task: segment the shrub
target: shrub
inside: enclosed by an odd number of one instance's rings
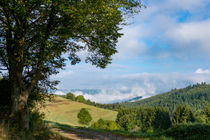
[[[82,108],[78,114],[77,116],[79,120],[79,123],[86,125],[88,125],[92,119],[92,118],[89,112],[84,108]]]
[[[204,124],[177,124],[179,125],[175,125],[170,128],[165,132],[167,136],[174,137],[172,138],[179,139],[188,139],[190,140],[192,139],[199,140],[197,139],[202,140],[206,140],[210,139],[210,125]]]
[[[121,128],[115,121],[107,120],[99,119],[99,120],[91,125],[91,128],[98,129],[113,130],[121,130]]]
[[[76,99],[75,95],[73,93],[69,92],[70,93],[67,93],[66,97],[67,99],[71,99],[73,101],[77,100]]]
[[[76,98],[76,101],[80,102],[84,102],[85,101],[84,96],[80,95],[79,94]]]

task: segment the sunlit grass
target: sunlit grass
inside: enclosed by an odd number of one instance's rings
[[[45,119],[49,121],[58,122],[58,123],[67,124],[74,126],[82,126],[82,125],[78,123],[78,120],[77,115],[81,108],[86,108],[90,113],[93,119],[91,123],[95,122],[99,119],[101,118],[105,120],[115,120],[118,112],[105,109],[103,109],[92,106],[77,102],[66,99],[59,97],[55,97],[55,100],[52,102],[48,102],[46,103],[46,107],[41,110],[47,115],[45,115]]]

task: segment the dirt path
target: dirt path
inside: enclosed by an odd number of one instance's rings
[[[53,128],[53,131],[60,133],[62,135],[67,138],[71,140],[140,140],[142,139],[136,138],[130,138],[122,136],[109,133],[102,132],[98,132],[86,130],[74,128],[69,128],[65,127],[64,130],[62,130],[58,128]]]

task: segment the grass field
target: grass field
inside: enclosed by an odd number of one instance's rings
[[[58,97],[56,96],[53,102],[48,102],[46,103],[46,107],[42,109],[42,113],[43,111],[45,114],[45,119],[48,121],[59,122],[57,123],[68,124],[74,126],[84,126],[78,123],[77,115],[81,108],[86,108],[90,113],[93,119],[91,123],[91,124],[101,118],[105,120],[115,120],[118,112],[109,110],[99,108],[81,103],[72,101],[61,97]]]

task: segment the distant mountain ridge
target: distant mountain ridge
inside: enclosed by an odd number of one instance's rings
[[[126,100],[122,102],[126,102],[124,103],[128,102],[135,102],[143,98],[141,97],[143,96],[139,96],[129,99]]]
[[[161,94],[144,99],[135,102],[131,102],[121,103],[119,104],[126,107],[138,107],[142,106],[147,107],[160,107],[160,106],[169,108],[170,111],[174,111],[172,110],[179,104],[187,104],[194,109],[203,109],[206,105],[210,103],[210,84],[202,83],[200,84],[198,84],[179,89],[174,89],[169,92]]]

